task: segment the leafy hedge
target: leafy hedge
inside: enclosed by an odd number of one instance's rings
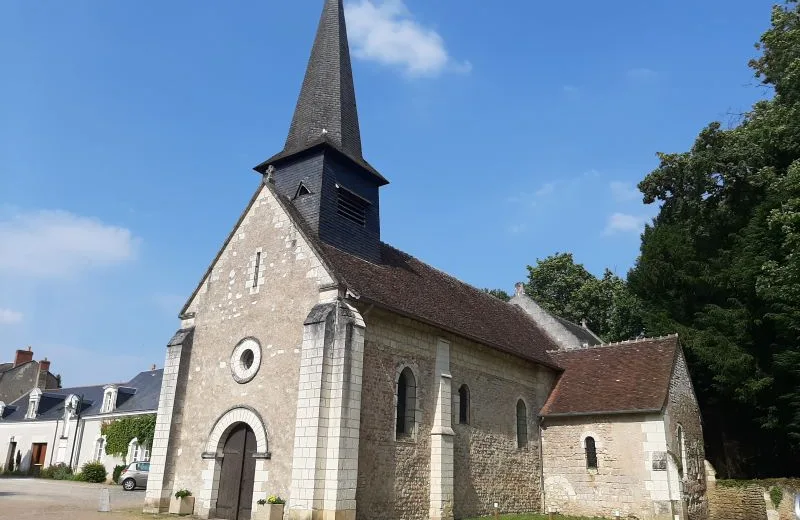
[[[44,479],[63,480],[73,480],[74,476],[72,468],[62,463],[47,468],[43,468],[39,473],[39,477]]]
[[[115,466],[113,470],[112,477],[113,482],[117,484],[119,483],[119,479],[122,472],[126,467],[126,465],[122,464],[124,465],[119,465]]]
[[[81,469],[81,474],[87,482],[100,483],[105,482],[107,477],[107,471],[104,465],[99,462],[86,462]]]
[[[127,417],[103,424],[101,427],[101,432],[106,438],[106,443],[105,452],[109,455],[121,457],[124,459],[127,455],[129,445],[132,440],[137,439],[138,443],[143,446],[151,446],[155,430],[156,414],[143,415]]]

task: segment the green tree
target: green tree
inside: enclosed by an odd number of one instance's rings
[[[629,289],[643,301],[643,326],[648,335],[680,331],[704,417],[708,456],[723,475],[738,477],[788,474],[797,471],[800,451],[800,329],[800,268],[798,264],[800,217],[800,50],[800,13],[796,0],[773,8],[772,25],[757,46],[763,54],[749,63],[763,83],[774,90],[773,98],[757,102],[735,127],[725,129],[715,121],[700,132],[690,151],[658,155],[661,164],[638,185],[648,203],[661,202],[659,214],[644,231],[639,259],[628,277]]]
[[[602,278],[597,278],[586,270],[583,265],[575,263],[572,253],[558,253],[544,259],[537,259],[536,266],[528,266],[529,280],[526,286],[526,293],[549,312],[576,323],[586,320],[588,327],[606,341],[618,341],[634,338],[642,332],[641,303],[628,289],[626,282],[607,269]]]
[[[510,301],[511,297],[506,291],[499,289],[483,289],[484,292],[493,296],[501,300],[506,302]]]
[[[156,419],[156,414],[148,414],[120,418],[109,423],[104,423],[101,427],[101,433],[106,436],[106,454],[122,457],[125,462],[130,442],[136,438],[140,446],[152,446],[155,429]]]
[[[576,316],[571,307],[577,293],[585,284],[595,279],[581,264],[576,264],[571,253],[557,253],[544,259],[537,259],[535,266],[528,266],[528,282],[525,287],[526,293],[540,305],[550,312],[570,320],[579,321],[586,316]]]

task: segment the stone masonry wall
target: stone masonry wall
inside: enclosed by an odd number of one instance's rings
[[[537,434],[537,413],[543,404],[554,378],[550,370],[454,336],[413,320],[375,309],[365,313],[366,329],[357,503],[359,519],[427,519],[430,501],[430,436],[435,406],[433,400],[435,380],[434,376],[437,340],[443,338],[450,343],[450,366],[452,374],[453,428],[456,432],[454,455],[454,518],[462,518],[490,512],[495,501],[505,511],[538,511],[540,507],[541,476]],[[413,370],[417,386],[417,430],[414,440],[395,440],[396,382],[399,373],[406,365]],[[528,404],[529,446],[519,451],[516,446],[516,403],[520,397]],[[469,425],[458,425],[458,388],[465,383],[469,386],[471,398],[471,420]]]
[[[694,394],[690,377],[684,355],[680,353],[677,359],[670,385],[669,395],[664,417],[667,440],[667,448],[673,463],[677,463],[682,473],[681,483],[675,488],[681,491],[681,496],[675,498],[681,500],[684,504],[688,518],[692,520],[704,520],[707,516],[706,484],[704,462],[705,458],[702,428],[699,407]],[[677,432],[679,424],[683,430],[684,446],[680,447]]]
[[[173,489],[186,488],[198,493],[208,481],[208,475],[203,475],[209,463],[202,458],[212,427],[225,412],[235,407],[249,407],[263,418],[271,459],[263,462],[263,488],[253,491],[259,498],[273,493],[288,498],[291,477],[300,351],[305,317],[319,300],[319,288],[333,283],[330,277],[267,187],[263,186],[188,310],[195,313],[195,331],[187,377],[178,383],[184,386],[185,398],[175,405],[182,424],[178,438],[170,445],[167,463]],[[261,345],[261,364],[256,376],[246,384],[236,383],[231,372],[231,355],[235,346],[246,337],[255,338]],[[260,284],[254,289],[256,252],[261,252]],[[204,515],[209,504],[199,504],[198,508]]]
[[[768,520],[767,511],[763,491],[760,487],[755,486],[741,487],[729,487],[717,486],[708,494],[709,506],[709,520]]]
[[[546,510],[563,514],[614,517],[618,510],[623,518],[633,514],[637,518],[673,518],[669,511],[655,511],[651,489],[664,487],[666,497],[667,473],[663,472],[663,479],[655,483],[649,468],[649,453],[653,434],[662,439],[659,445],[651,447],[655,450],[664,450],[663,425],[660,432],[656,432],[663,423],[659,416],[594,416],[596,417],[548,418],[543,429],[543,459],[545,476]],[[594,437],[596,444],[598,466],[597,470],[587,469],[584,441],[587,436]]]

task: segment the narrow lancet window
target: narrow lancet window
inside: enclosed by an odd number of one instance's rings
[[[261,252],[257,252],[255,262],[255,271],[253,277],[253,283],[252,287],[257,289],[259,282],[260,271],[261,257]]]
[[[516,410],[517,412],[517,442],[520,449],[527,447],[528,441],[527,409],[524,401],[520,399],[517,404]]]
[[[401,373],[398,379],[397,386],[397,404],[396,427],[396,434],[397,438],[404,438],[413,437],[415,430],[416,398],[416,382],[413,373],[410,368],[405,368]]]
[[[596,447],[595,439],[592,437],[586,437],[584,442],[585,446],[586,462],[587,469],[592,469],[596,470],[598,466]]]
[[[459,389],[459,424],[470,424],[470,394],[469,389],[466,385],[462,385]]]

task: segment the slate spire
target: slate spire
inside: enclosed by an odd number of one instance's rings
[[[360,132],[344,11],[343,0],[326,0],[299,98],[282,155],[286,155],[302,150],[323,139],[354,159],[363,160]]]

